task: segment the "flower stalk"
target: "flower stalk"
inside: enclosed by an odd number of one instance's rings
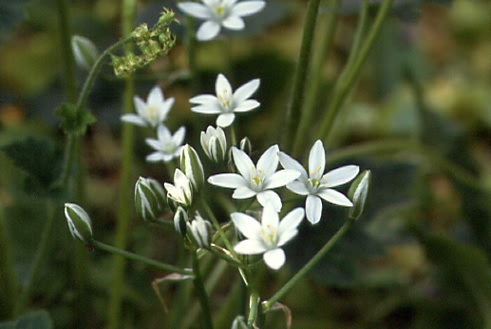
[[[213,329],[213,325],[211,315],[211,311],[209,303],[208,296],[203,283],[200,271],[199,261],[196,250],[194,251],[192,256],[192,260],[194,277],[193,284],[194,282],[195,292],[198,297],[202,310],[202,320],[204,329]]]

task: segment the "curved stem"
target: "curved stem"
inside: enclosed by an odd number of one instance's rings
[[[308,274],[319,262],[336,244],[339,240],[349,229],[355,220],[350,217],[345,223],[336,233],[310,260],[303,268],[299,271],[279,290],[267,301],[262,303],[263,307],[263,312],[265,312],[291,290],[295,284]]]
[[[213,325],[211,315],[211,310],[209,304],[208,297],[202,280],[200,271],[199,262],[196,251],[194,250],[192,260],[193,265],[194,281],[193,279],[196,294],[197,294],[199,301],[201,305],[203,317],[202,316],[203,324],[204,329],[212,329]]]
[[[149,258],[133,253],[124,250],[98,241],[94,240],[90,243],[89,247],[93,247],[99,250],[107,252],[124,257],[128,259],[140,262],[146,264],[150,266],[164,271],[186,275],[191,275],[194,273],[189,269],[185,269],[181,268],[171,265],[159,262]]]
[[[301,47],[294,77],[293,86],[290,102],[286,115],[286,131],[285,150],[290,151],[293,144],[293,140],[297,133],[297,121],[301,114],[301,107],[303,102],[304,92],[311,53],[315,30],[318,10],[320,0],[310,0],[308,6],[306,14],[302,39]]]
[[[344,70],[342,78],[340,78],[334,89],[333,98],[328,107],[327,113],[318,131],[318,139],[326,139],[332,129],[336,117],[341,107],[344,103],[351,90],[354,86],[371,49],[388,14],[393,0],[384,0],[379,10],[375,21],[370,30],[366,40],[360,48],[359,53],[353,61],[348,63],[349,64]]]

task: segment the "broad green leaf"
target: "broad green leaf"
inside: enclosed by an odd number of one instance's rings
[[[61,122],[61,126],[67,134],[80,136],[84,135],[86,131],[88,126],[96,122],[96,118],[89,112],[85,111],[78,111],[75,104],[68,103],[64,103],[55,110],[55,114],[60,118]]]

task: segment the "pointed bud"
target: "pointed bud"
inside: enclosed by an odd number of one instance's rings
[[[250,155],[252,151],[252,146],[250,141],[248,137],[244,137],[240,142],[239,145],[240,149],[246,153],[248,155]]]
[[[187,213],[183,208],[179,206],[176,211],[174,217],[174,223],[176,231],[184,237],[186,235],[187,229],[188,217]]]
[[[65,203],[64,213],[67,220],[68,226],[70,232],[73,237],[82,241],[86,243],[90,243],[93,238],[91,223],[91,219],[87,213],[83,208],[76,204],[70,203]]]
[[[99,56],[99,52],[96,46],[92,42],[92,41],[87,38],[80,36],[76,35],[72,36],[71,43],[72,49],[74,56],[76,62],[78,66],[88,71],[90,70],[96,61]]]
[[[349,210],[349,217],[356,219],[358,219],[362,213],[365,205],[371,181],[371,171],[366,170],[359,174],[353,182],[350,188],[348,193],[348,197],[352,200],[353,206]]]
[[[219,162],[223,161],[227,151],[227,143],[224,131],[220,126],[216,128],[209,126],[205,132],[201,132],[200,139],[201,145],[204,151],[208,158],[215,162]]]
[[[210,221],[205,220],[201,217],[199,213],[197,213],[195,218],[190,224],[188,221],[187,226],[188,231],[192,234],[188,235],[198,248],[205,248],[203,249],[209,248],[211,241],[212,233],[212,229]]]
[[[204,172],[202,164],[200,159],[195,149],[187,144],[182,147],[181,151],[180,162],[180,168],[185,174],[191,182],[192,185],[195,192],[200,190],[204,182]]]
[[[135,185],[135,205],[137,213],[146,221],[152,221],[156,219],[160,215],[161,215],[164,209],[166,197],[165,196],[165,192],[161,184],[157,181],[153,179],[140,177]]]

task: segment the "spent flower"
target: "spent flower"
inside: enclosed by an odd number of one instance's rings
[[[302,174],[294,181],[288,184],[286,188],[299,195],[307,195],[305,207],[307,218],[312,224],[318,223],[321,217],[322,209],[322,203],[321,198],[331,203],[342,206],[351,207],[353,204],[346,196],[332,188],[346,183],[355,178],[359,171],[359,167],[355,165],[347,165],[330,171],[324,174],[325,164],[325,153],[322,141],[317,140],[311,149],[309,155],[309,160],[308,173],[299,162],[283,152],[280,152],[279,156],[282,166],[287,169],[296,170]]]
[[[179,157],[180,155],[185,135],[185,127],[181,127],[172,135],[167,127],[163,125],[160,125],[157,130],[157,139],[149,138],[145,140],[148,145],[152,147],[155,151],[146,157],[146,160],[150,162],[160,162],[158,161],[168,162],[175,158]]]
[[[185,13],[189,15],[200,19],[205,20],[198,29],[196,35],[197,39],[202,41],[211,40],[219,34],[222,27],[232,30],[241,30],[246,26],[242,17],[254,14],[262,10],[265,5],[265,1],[248,1],[226,0],[202,0],[202,2],[194,2],[188,1],[177,3],[178,7]]]
[[[215,84],[215,88],[216,96],[207,94],[195,96],[188,101],[193,104],[199,104],[190,108],[193,112],[205,114],[218,114],[218,117],[216,121],[217,126],[223,127],[227,127],[231,125],[235,119],[235,113],[245,112],[250,111],[258,107],[260,104],[257,100],[249,99],[249,98],[258,88],[260,84],[260,79],[255,79],[250,81],[240,87],[234,92],[228,80],[223,74],[219,74]]]
[[[174,103],[174,98],[165,99],[163,92],[159,86],[154,86],[151,90],[147,98],[146,102],[141,98],[137,96],[133,98],[136,114],[126,114],[121,117],[121,120],[127,122],[140,126],[148,126],[155,128],[165,121],[170,110]]]
[[[264,207],[270,201],[275,211],[280,212],[282,205],[281,199],[278,194],[271,190],[279,187],[284,186],[297,178],[301,173],[296,170],[285,169],[277,171],[279,160],[278,154],[280,149],[276,144],[267,149],[259,159],[256,166],[245,152],[235,147],[232,147],[233,158],[235,165],[240,174],[230,173],[219,174],[208,177],[208,183],[222,187],[235,189],[232,197],[236,199],[247,199],[256,196],[258,202]]]
[[[264,207],[260,223],[254,218],[246,214],[237,212],[231,214],[232,220],[235,226],[247,239],[241,241],[233,248],[237,253],[246,255],[263,254],[263,258],[267,266],[275,270],[279,269],[285,262],[285,253],[281,247],[299,233],[297,228],[304,217],[304,208],[299,208],[293,209],[280,221],[279,215],[270,203]]]

